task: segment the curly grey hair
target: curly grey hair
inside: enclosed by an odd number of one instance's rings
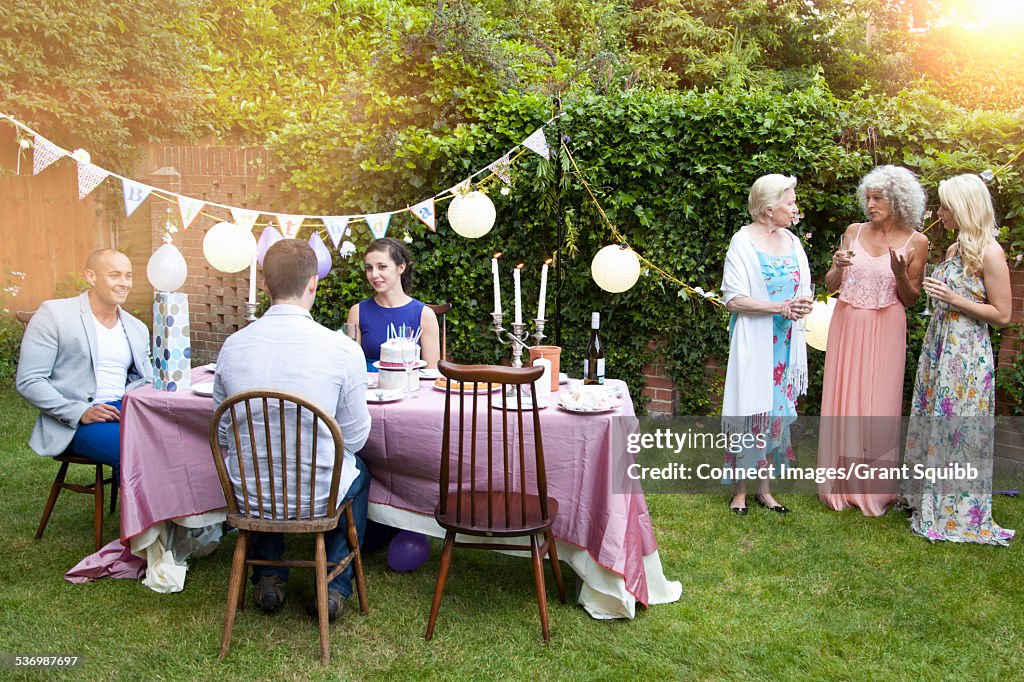
[[[913,229],[920,228],[926,204],[926,195],[913,172],[905,168],[892,165],[883,165],[875,168],[863,178],[858,187],[858,195],[864,214],[868,216],[867,195],[868,190],[880,191],[891,204],[893,216],[902,224]]]

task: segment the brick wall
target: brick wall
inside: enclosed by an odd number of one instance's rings
[[[161,245],[169,206],[171,219],[179,228],[172,241],[184,255],[188,268],[188,277],[181,291],[189,295],[191,344],[195,365],[214,361],[222,344],[227,337],[246,323],[246,304],[249,286],[248,269],[236,274],[223,273],[210,266],[203,255],[202,244],[207,230],[218,222],[231,220],[229,210],[208,205],[187,231],[182,231],[178,205],[151,198],[147,203],[149,211],[144,227],[148,232],[153,252]],[[268,151],[263,149],[207,146],[155,146],[149,149],[147,165],[150,170],[147,182],[153,186],[201,200],[220,203],[235,207],[286,212],[295,207],[279,206],[278,178],[263,177],[270,160]],[[144,292],[151,302],[151,288]]]

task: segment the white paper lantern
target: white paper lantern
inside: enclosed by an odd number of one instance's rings
[[[451,226],[456,233],[466,238],[478,238],[488,233],[495,222],[496,212],[494,205],[487,195],[479,191],[474,191],[455,196],[448,209],[448,219]]]
[[[595,256],[591,265],[592,277],[599,287],[611,293],[621,293],[634,286],[640,275],[641,268],[639,259],[636,253],[628,247],[617,245],[610,245],[601,249]]]
[[[182,286],[187,276],[187,267],[185,259],[177,248],[172,244],[164,244],[154,252],[147,264],[147,278],[156,291],[172,292]]]
[[[234,273],[239,272],[249,267],[257,248],[257,242],[251,231],[233,223],[227,222],[220,222],[213,226],[206,234],[203,241],[203,250],[205,258],[217,270],[228,273]]]
[[[824,352],[827,347],[828,332],[837,301],[837,297],[830,297],[827,303],[816,301],[813,305],[812,310],[805,318],[806,329],[805,334],[806,343],[813,348]]]

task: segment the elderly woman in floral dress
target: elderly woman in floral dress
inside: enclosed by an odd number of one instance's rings
[[[975,175],[960,175],[941,182],[939,216],[947,229],[957,229],[957,239],[931,277],[924,279],[924,289],[936,305],[924,340],[915,381],[905,463],[911,470],[911,481],[904,486],[905,501],[912,510],[911,529],[931,540],[1007,545],[1016,532],[1002,528],[993,520],[991,505],[994,429],[994,361],[988,326],[1008,324],[1012,313],[1010,277],[1003,249],[994,238],[995,222],[991,197],[982,179]],[[956,465],[973,467],[978,475],[972,479],[951,477],[933,480],[913,476],[915,468],[950,472]]]
[[[788,228],[799,217],[795,192],[796,178],[772,173],[756,180],[749,193],[748,208],[753,221],[734,234],[726,256],[722,287],[723,297],[730,313],[730,347],[722,412],[723,428],[728,432],[755,435],[757,446],[726,454],[726,467],[737,472],[722,481],[734,484],[734,493],[728,505],[734,514],[747,514],[745,477],[752,474],[758,477],[757,504],[780,514],[790,511],[773,497],[769,488],[769,477],[794,459],[788,429],[796,415],[796,398],[807,391],[806,347],[803,332],[794,322],[810,312],[812,303],[809,291],[810,274],[806,255],[798,238]]]

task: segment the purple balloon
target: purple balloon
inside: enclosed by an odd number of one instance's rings
[[[262,269],[265,256],[268,250],[274,243],[283,239],[283,237],[279,231],[272,226],[268,226],[262,232],[257,243],[257,261]]]
[[[425,535],[407,530],[403,530],[392,539],[387,552],[387,565],[396,572],[407,572],[415,570],[423,565],[429,557],[430,551],[429,539]]]
[[[319,234],[314,232],[309,239],[309,243],[316,255],[318,264],[317,273],[318,279],[323,279],[330,273],[332,266],[332,261],[331,254]]]

